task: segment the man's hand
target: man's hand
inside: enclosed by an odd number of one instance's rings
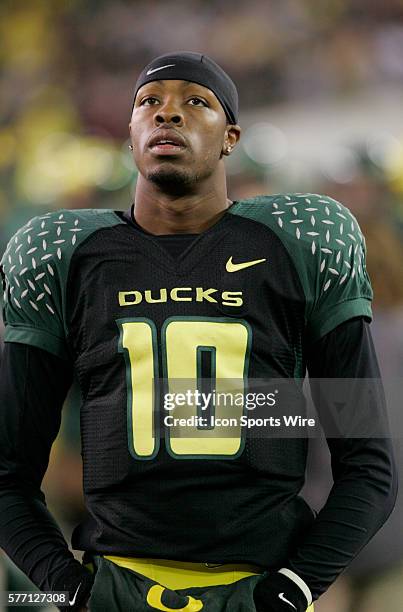
[[[305,612],[310,603],[303,591],[294,581],[283,574],[278,572],[274,572],[258,583],[254,591],[254,600],[257,612]]]
[[[66,591],[70,594],[68,600],[64,605],[59,607],[60,612],[88,612],[88,608],[87,604],[89,599],[94,580],[94,575],[78,561],[74,560],[72,564],[65,569],[57,579],[52,587],[57,591]]]

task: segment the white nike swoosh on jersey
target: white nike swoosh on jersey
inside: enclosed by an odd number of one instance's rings
[[[70,600],[69,598],[69,605],[72,606],[75,604],[76,599],[77,595],[82,583],[80,582],[77,588],[73,598]]]
[[[175,64],[168,64],[170,65],[165,65],[161,67],[158,67],[153,69],[149,69],[146,74],[149,75],[155,72],[163,69],[166,68],[175,66]]]
[[[287,599],[285,598],[284,593],[285,592],[283,592],[278,595],[279,599],[287,603],[291,606],[296,610],[297,609],[295,605]]]

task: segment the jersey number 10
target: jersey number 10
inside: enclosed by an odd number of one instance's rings
[[[143,318],[128,318],[116,320],[120,331],[119,349],[124,355],[126,366],[128,429],[129,450],[135,459],[152,459],[158,453],[160,441],[159,423],[155,415],[156,381],[162,377],[170,394],[184,393],[184,382],[190,391],[197,389],[201,378],[201,355],[203,351],[210,351],[213,366],[211,371],[212,385],[216,395],[223,393],[233,393],[235,380],[237,394],[244,391],[247,376],[251,343],[251,328],[243,319],[195,317],[170,317],[162,326],[160,343],[158,343],[157,329],[153,321]],[[165,427],[165,439],[168,452],[176,458],[233,458],[243,451],[242,429],[239,420],[243,412],[243,405],[222,405],[218,402],[215,406],[214,417],[222,422],[231,417],[236,419],[237,425],[219,432],[216,427],[186,426],[184,435],[171,432],[172,427]],[[187,418],[200,415],[200,408],[195,403],[182,406],[175,406],[174,417]],[[163,406],[164,415],[170,414]],[[163,368],[160,373],[159,358]],[[157,354],[160,345],[161,355]]]

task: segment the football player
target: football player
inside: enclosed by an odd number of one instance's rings
[[[130,128],[131,147],[139,173],[133,205],[125,212],[110,210],[61,210],[33,218],[11,238],[3,258],[5,344],[0,381],[0,542],[9,556],[42,590],[69,591],[69,609],[116,610],[303,612],[326,590],[389,516],[395,499],[396,479],[389,437],[337,437],[331,429],[331,402],[312,387],[331,451],[334,485],[325,505],[317,516],[299,495],[304,482],[307,437],[252,436],[236,425],[231,435],[217,434],[217,427],[193,426],[183,435],[173,434],[165,419],[163,401],[166,391],[175,391],[179,380],[209,380],[216,389],[225,388],[225,381],[271,379],[295,381],[299,392],[306,370],[313,379],[334,378],[380,379],[369,327],[372,294],[365,264],[365,242],[355,218],[342,204],[321,195],[288,193],[232,202],[227,195],[224,160],[234,150],[240,137],[237,88],[227,74],[208,56],[183,52],[160,56],[145,67],[136,82]],[[72,547],[85,552],[83,565],[75,560],[46,506],[40,487],[59,425],[61,408],[75,370],[82,391],[81,424],[84,488],[87,517],[73,532]],[[384,415],[384,400],[380,384],[372,398],[372,415]],[[188,401],[181,414],[200,416],[198,407]],[[344,419],[357,414],[352,400],[344,408]],[[228,415],[217,403],[209,414]],[[242,406],[229,413],[240,417]]]

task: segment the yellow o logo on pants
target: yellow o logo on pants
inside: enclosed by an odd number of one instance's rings
[[[153,585],[150,589],[147,594],[147,603],[152,607],[158,610],[165,612],[198,612],[203,609],[203,603],[199,600],[194,599],[190,596],[187,596],[188,602],[186,606],[182,608],[170,608],[164,605],[161,600],[161,596],[166,589],[160,585]]]

